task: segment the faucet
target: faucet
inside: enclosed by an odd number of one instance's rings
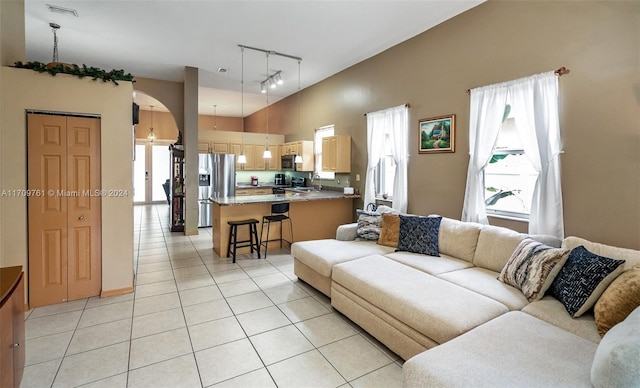
[[[312,184],[314,183],[315,179],[319,179],[321,181],[318,184],[318,191],[321,191],[322,189],[321,177],[320,177],[319,173],[315,173],[315,174],[312,179]]]

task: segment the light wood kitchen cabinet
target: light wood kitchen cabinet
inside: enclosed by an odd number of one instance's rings
[[[295,155],[300,155],[303,159],[303,163],[296,163],[296,171],[315,171],[315,162],[314,141],[299,141],[294,143],[295,145]]]
[[[349,173],[351,170],[351,140],[350,136],[343,136],[332,136],[323,138],[322,143],[322,171],[340,173]]]
[[[283,145],[272,145],[268,148],[271,150],[272,155],[272,159],[269,161],[268,168],[271,171],[280,171],[281,169],[281,158]]]
[[[0,345],[0,387],[19,387],[22,378],[25,361],[25,332],[24,309],[24,276],[21,265],[13,267],[0,268],[0,294],[2,299],[0,306]]]
[[[210,152],[213,153],[218,153],[225,154],[230,153],[230,147],[229,143],[223,142],[224,143],[218,142],[211,142],[210,145]]]
[[[208,153],[209,151],[209,142],[198,142],[198,153]]]
[[[264,159],[264,152],[266,148],[266,146],[262,144],[255,144],[254,147],[254,161],[253,170],[262,171],[266,169],[266,159]]]
[[[261,195],[267,195],[272,194],[273,190],[269,187],[254,187],[248,188],[244,187],[246,188],[240,188],[236,189],[235,195],[238,196]]]

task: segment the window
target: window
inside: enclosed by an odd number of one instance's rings
[[[319,175],[320,179],[328,179],[332,180],[335,179],[335,172],[322,172],[322,138],[327,137],[334,136],[334,125],[329,125],[315,129],[314,143],[315,151],[315,172]]]
[[[396,164],[392,155],[391,144],[388,140],[389,134],[385,132],[385,137],[383,153],[376,168],[375,177],[375,183],[376,197],[381,198],[386,195],[388,199],[392,199],[396,168]]]
[[[484,170],[485,202],[487,214],[525,219],[529,218],[534,188],[538,174],[524,152],[521,140],[518,134],[515,121],[512,117],[508,117],[503,123],[499,133],[494,153],[489,163]],[[505,114],[509,113],[510,108],[508,105]]]

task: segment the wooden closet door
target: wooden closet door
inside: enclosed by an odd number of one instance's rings
[[[67,258],[68,254],[67,231],[67,201],[65,196],[59,194],[67,189],[67,136],[66,117],[60,116],[29,114],[28,119],[28,187],[31,192],[28,201],[29,241],[29,300],[32,307],[58,303],[67,300]]]
[[[98,295],[101,289],[101,232],[100,119],[92,118],[28,114],[28,187],[32,195],[28,198],[29,212],[29,299],[31,307],[35,307]]]
[[[75,117],[67,117],[67,187],[69,191],[79,195],[68,196],[68,300],[73,300],[91,296],[99,295],[101,287],[101,207],[100,142],[100,120],[95,118]]]

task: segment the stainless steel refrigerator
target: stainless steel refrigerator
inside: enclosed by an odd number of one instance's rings
[[[210,197],[219,198],[217,197],[235,196],[236,177],[235,170],[235,154],[199,154],[199,218],[198,227],[208,227],[212,226],[211,202]]]

